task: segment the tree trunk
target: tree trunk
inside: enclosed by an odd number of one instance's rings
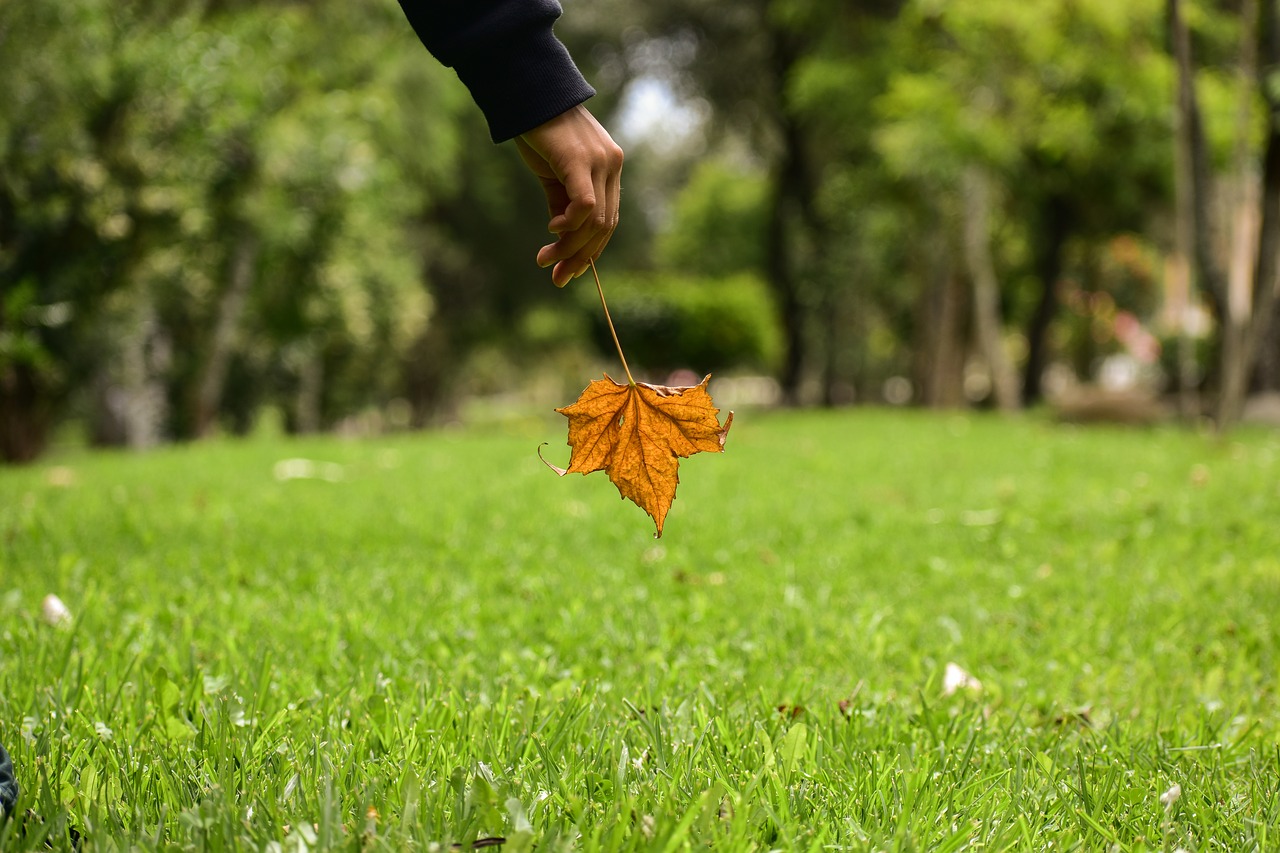
[[[1188,198],[1193,226],[1194,264],[1201,291],[1215,320],[1221,321],[1226,312],[1227,290],[1226,276],[1214,252],[1215,223],[1212,217],[1210,205],[1213,197],[1213,184],[1208,148],[1194,83],[1194,69],[1191,56],[1190,35],[1181,12],[1181,0],[1169,0],[1171,39],[1177,71],[1177,135],[1186,149],[1189,173]]]
[[[51,391],[39,367],[39,358],[20,360],[10,357],[0,359],[0,462],[27,462],[35,459],[46,445],[56,408]],[[7,290],[0,293],[0,341],[10,336],[22,341],[24,320],[22,315],[28,304],[24,298],[10,299]],[[0,192],[0,216],[6,212],[5,195]],[[14,276],[11,269],[0,266],[0,275]],[[0,251],[9,247],[0,242]],[[6,289],[13,279],[5,279]],[[0,220],[0,227],[8,224]]]
[[[1234,425],[1242,415],[1250,375],[1255,359],[1265,363],[1267,358],[1258,359],[1259,350],[1268,337],[1280,295],[1280,153],[1280,96],[1264,77],[1258,82],[1268,105],[1267,138],[1263,161],[1261,220],[1257,242],[1257,256],[1250,287],[1239,300],[1230,300],[1228,339],[1224,341],[1221,390],[1217,415],[1218,430],[1225,431]],[[1267,74],[1276,74],[1280,69],[1280,22],[1273,4],[1269,1],[1263,22],[1263,42]]]
[[[1196,291],[1202,296],[1217,326],[1216,346],[1211,349],[1205,372],[1213,386],[1221,387],[1224,337],[1228,334],[1228,289],[1226,276],[1214,253],[1215,224],[1209,212],[1213,189],[1208,150],[1195,89],[1189,32],[1181,12],[1181,0],[1168,0],[1170,38],[1177,74],[1175,149],[1175,179],[1180,208],[1178,216],[1176,241],[1182,244],[1174,252],[1188,252],[1195,273],[1189,296],[1189,305],[1194,304]],[[1183,416],[1192,416],[1199,407],[1191,398],[1189,389],[1184,388],[1182,396]],[[1184,327],[1180,332],[1180,349],[1189,353],[1190,344]]]
[[[1280,393],[1280,299],[1273,309],[1268,331],[1260,342],[1253,383],[1254,389],[1259,392],[1267,392]]]
[[[1256,270],[1258,235],[1258,203],[1255,173],[1249,150],[1250,113],[1256,88],[1258,1],[1244,0],[1241,15],[1240,61],[1237,70],[1239,84],[1234,165],[1235,184],[1231,199],[1230,248],[1227,268],[1226,291],[1220,328],[1220,346],[1218,390],[1215,420],[1218,431],[1228,430],[1241,413],[1246,393],[1250,358],[1247,338],[1253,304],[1252,293]]]
[[[237,240],[228,264],[227,285],[218,303],[216,324],[209,345],[207,358],[200,372],[193,407],[193,434],[198,437],[205,437],[211,433],[215,424],[225,384],[228,367],[238,342],[241,320],[253,281],[259,246],[257,238],[251,232],[243,231]]]
[[[1179,409],[1184,419],[1198,415],[1199,406],[1190,383],[1192,365],[1190,361],[1191,344],[1187,330],[1188,314],[1194,302],[1195,280],[1198,276],[1214,317],[1221,317],[1221,302],[1214,290],[1211,271],[1204,247],[1207,242],[1207,179],[1202,175],[1199,161],[1203,158],[1203,138],[1200,124],[1191,63],[1189,34],[1182,16],[1180,0],[1168,0],[1170,40],[1176,68],[1174,155],[1175,216],[1173,266],[1185,280],[1182,291],[1185,302],[1176,319],[1179,344]]]
[[[1002,411],[1015,411],[1020,407],[1019,391],[1016,376],[1004,349],[1002,338],[1003,325],[999,301],[999,287],[990,250],[990,187],[988,177],[975,167],[965,171],[962,188],[963,210],[962,236],[965,262],[973,288],[973,319],[976,338],[991,375],[993,393],[996,405]]]
[[[964,405],[963,378],[966,355],[966,329],[964,320],[967,314],[965,288],[956,272],[943,230],[939,227],[932,240],[927,286],[920,303],[917,325],[917,340],[913,350],[916,355],[914,369],[918,403],[933,408],[950,408]]]
[[[324,380],[324,372],[323,357],[319,347],[308,345],[304,348],[303,358],[299,367],[299,383],[295,401],[294,423],[295,431],[300,434],[310,434],[319,432],[322,424],[322,400]]]
[[[0,460],[7,462],[30,462],[42,452],[47,442],[52,424],[53,407],[48,396],[40,386],[40,380],[34,368],[25,364],[13,364],[0,370]]]
[[[766,272],[777,297],[784,335],[784,361],[780,377],[784,400],[790,404],[798,404],[805,370],[811,356],[809,325],[811,306],[806,298],[806,256],[804,238],[812,245],[821,245],[823,225],[815,204],[816,182],[803,126],[788,106],[787,87],[792,79],[794,67],[804,54],[804,46],[783,25],[773,22],[770,26],[770,104],[781,147],[773,173],[773,193],[766,238]],[[765,3],[764,20],[769,21],[768,7]]]
[[[852,331],[851,312],[842,294],[834,285],[823,289],[822,308],[822,319],[824,326],[824,359],[822,371],[822,405],[829,408],[853,403],[856,399],[856,390],[851,380],[840,378],[847,359],[843,358],[845,347],[841,340],[851,337],[857,339],[856,332]]]
[[[783,336],[783,359],[779,379],[784,401],[791,406],[797,404],[807,350],[804,309],[796,267],[794,241],[789,232],[790,211],[787,199],[785,171],[781,171],[774,181],[774,195],[767,228],[766,268],[770,284],[776,296]]]
[[[100,447],[127,447],[138,450],[157,446],[164,439],[168,408],[164,377],[170,366],[171,349],[167,336],[159,324],[150,291],[143,289],[120,314],[101,318],[110,341],[91,380],[91,404],[87,419],[91,444]]]
[[[1058,196],[1050,196],[1040,209],[1039,231],[1035,260],[1035,268],[1041,289],[1038,301],[1027,328],[1027,361],[1024,369],[1022,403],[1029,406],[1040,401],[1043,395],[1043,376],[1049,360],[1049,331],[1058,310],[1058,282],[1061,276],[1065,247],[1071,231],[1071,218],[1066,202]]]
[[[1247,375],[1264,341],[1276,338],[1275,332],[1279,329],[1275,316],[1280,308],[1280,100],[1272,104],[1272,114],[1264,162],[1262,217],[1258,247],[1258,257],[1253,284],[1253,311],[1245,333],[1243,375]],[[1242,381],[1242,388],[1247,391],[1247,387]]]

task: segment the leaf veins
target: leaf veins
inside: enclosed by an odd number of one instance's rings
[[[733,417],[731,411],[722,426],[707,387],[710,374],[697,386],[673,387],[642,383],[620,384],[606,375],[604,379],[592,381],[574,404],[555,410],[569,418],[568,443],[572,450],[568,469],[547,465],[561,475],[605,470],[623,498],[631,499],[653,518],[660,538],[667,513],[676,495],[679,459],[701,452],[722,452]]]

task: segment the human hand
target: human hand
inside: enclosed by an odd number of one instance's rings
[[[552,281],[560,288],[586,270],[590,261],[598,259],[619,222],[620,176],[623,160],[623,151],[584,106],[579,105],[516,138],[517,148],[524,162],[539,180],[546,194],[550,218],[548,228],[558,239],[538,250],[537,263],[542,267],[552,267]]]

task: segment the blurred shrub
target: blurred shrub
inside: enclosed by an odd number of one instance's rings
[[[1202,389],[1206,378],[1213,372],[1214,342],[1211,336],[1205,335],[1191,337],[1188,341],[1190,351],[1189,363],[1184,367],[1182,360],[1181,342],[1177,334],[1165,334],[1160,336],[1160,350],[1158,367],[1167,381],[1165,390],[1171,393],[1177,393],[1183,390],[1183,381],[1187,380],[1191,390]]]
[[[605,294],[621,342],[633,371],[654,375],[682,368],[703,372],[743,369],[770,372],[776,367],[781,352],[781,337],[775,309],[765,283],[757,276],[745,272],[721,277],[652,273],[609,276]],[[581,277],[576,283],[583,310],[590,313],[593,341],[602,353],[613,353],[614,347],[590,277]]]
[[[738,272],[763,270],[765,255],[765,231],[768,213],[768,181],[762,172],[748,170],[720,160],[707,160],[697,166],[674,202],[669,225],[659,236],[656,249],[659,261],[665,267],[702,275],[725,276]]]

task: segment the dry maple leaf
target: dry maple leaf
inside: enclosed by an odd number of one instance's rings
[[[620,384],[606,375],[604,379],[592,381],[573,405],[555,410],[569,419],[568,443],[573,450],[567,470],[546,463],[560,475],[605,470],[623,498],[631,499],[653,518],[660,538],[665,517],[674,499],[678,480],[678,460],[702,451],[721,453],[734,415],[731,411],[722,426],[707,387],[710,374],[697,386],[671,387],[640,383]]]

